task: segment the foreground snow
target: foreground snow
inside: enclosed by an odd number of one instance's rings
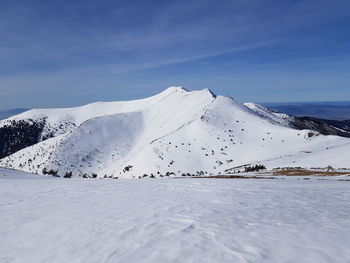
[[[270,180],[238,179],[150,179],[134,180],[64,179],[48,177],[15,175],[11,172],[4,176],[0,176],[0,262],[182,262],[350,262],[350,218],[350,183],[341,181],[312,179],[307,181],[294,178]]]

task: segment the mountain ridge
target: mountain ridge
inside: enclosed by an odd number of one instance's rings
[[[24,147],[0,159],[0,166],[38,173],[43,173],[43,169],[56,171],[60,176],[70,172],[75,175],[96,174],[100,177],[115,177],[128,178],[148,176],[161,176],[172,174],[214,174],[223,173],[233,167],[248,164],[264,163],[269,169],[277,165],[270,160],[295,156],[291,163],[296,165],[308,158],[310,164],[317,161],[320,166],[332,165],[336,167],[343,167],[347,160],[326,160],[318,157],[319,153],[338,145],[346,145],[350,139],[333,136],[324,136],[313,130],[298,130],[290,126],[291,119],[289,115],[272,112],[262,106],[250,103],[242,104],[230,97],[218,96],[208,89],[196,91],[189,91],[182,87],[171,87],[160,93],[145,99],[123,102],[100,102],[72,108],[36,110],[20,114],[0,122],[0,129],[13,122],[25,122],[26,118],[34,124],[41,120],[42,125],[37,129],[38,141]]]

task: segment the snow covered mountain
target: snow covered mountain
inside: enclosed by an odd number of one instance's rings
[[[156,95],[146,99],[124,102],[99,102],[79,107],[62,109],[34,109],[12,117],[0,122],[1,153],[0,166],[38,173],[49,170],[58,171],[59,176],[70,172],[74,175],[95,174],[100,177],[108,176],[128,178],[133,177],[191,174],[212,174],[225,173],[243,165],[262,163],[269,168],[285,166],[325,167],[329,165],[336,167],[346,167],[350,165],[350,139],[336,136],[324,136],[312,130],[297,130],[290,125],[290,116],[272,112],[256,104],[242,104],[229,97],[215,96],[210,90],[190,91],[180,87],[171,87]]]
[[[350,138],[350,120],[339,121],[333,120],[320,119],[312,117],[305,116],[301,117],[290,115],[283,113],[277,112],[274,110],[265,108],[260,105],[252,103],[244,103],[244,105],[248,107],[254,111],[258,114],[271,120],[281,124],[288,127],[301,130],[308,129],[317,131],[324,135],[335,135]]]

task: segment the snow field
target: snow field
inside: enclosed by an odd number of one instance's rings
[[[23,262],[29,263],[52,262],[193,262],[324,262],[341,263],[350,261],[350,216],[350,184],[333,180],[298,180],[294,178],[269,180],[239,179],[153,179],[131,180],[67,179],[38,176],[29,176],[1,170],[0,174],[8,174],[0,177],[0,262],[8,263]]]

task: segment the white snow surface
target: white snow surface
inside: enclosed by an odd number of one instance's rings
[[[338,263],[350,262],[350,205],[350,183],[333,180],[320,180],[316,177],[306,181],[295,178],[270,180],[238,179],[142,179],[138,180],[88,179],[68,179],[30,175],[20,172],[0,169],[0,263],[53,263],[72,262],[76,263],[169,262],[230,262],[241,263],[251,262],[282,263],[286,262],[321,263],[329,262]]]
[[[243,104],[257,114],[269,120],[273,123],[279,124],[283,126],[288,126],[288,121],[290,117],[289,115],[282,113],[270,111],[270,110],[258,104],[253,103],[249,102],[250,103],[245,103]]]
[[[310,130],[300,131],[286,127],[286,116],[270,112],[261,106],[252,103],[242,104],[229,97],[216,96],[209,90],[189,91],[180,87],[172,87],[148,99],[125,102],[102,102],[74,108],[34,110],[17,115],[1,123],[5,123],[12,119],[46,119],[44,133],[54,134],[56,136],[26,148],[0,160],[0,166],[41,174],[43,168],[57,170],[61,176],[70,171],[75,175],[79,175],[96,173],[100,177],[109,176],[123,178],[137,178],[144,175],[160,176],[169,173],[179,175],[183,173],[197,174],[202,172],[206,174],[218,174],[241,165],[264,163],[269,168],[285,166],[320,167],[332,166],[339,168],[350,168],[350,139],[333,136],[323,136],[314,131],[310,137]]]

